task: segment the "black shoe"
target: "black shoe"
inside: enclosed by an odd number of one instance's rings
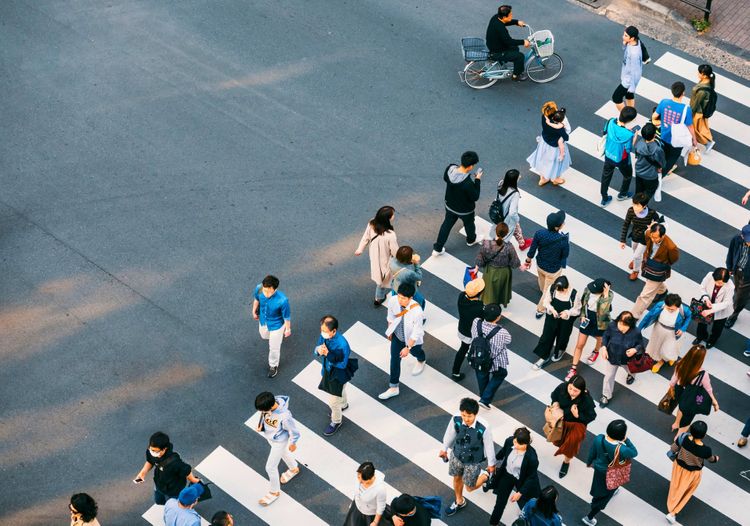
[[[692,345],[696,345],[700,344],[703,340],[700,338],[696,338],[692,341]]]
[[[735,324],[737,317],[735,316],[732,316],[728,317],[725,323],[725,328],[730,328]]]
[[[463,373],[452,373],[451,378],[453,381],[458,382],[459,382],[465,378],[465,374]]]
[[[378,307],[382,305],[385,301],[385,298],[381,299],[375,299],[373,302],[374,307]]]
[[[629,385],[633,384],[635,380],[635,376],[631,375],[633,374],[628,374],[627,378],[626,379],[626,384]]]
[[[525,73],[522,73],[518,75],[513,75],[512,78],[513,81],[525,81],[529,78],[528,77]]]
[[[564,350],[560,349],[554,351],[551,357],[552,362],[557,362],[561,360],[565,352]]]
[[[563,478],[567,475],[569,468],[569,463],[567,463],[563,462],[559,472],[559,478]]]
[[[274,367],[269,367],[269,369],[267,375],[268,378],[272,378],[275,377],[278,373],[278,366]]]
[[[708,349],[709,349],[715,346],[715,343],[708,342],[705,344],[705,348]]]

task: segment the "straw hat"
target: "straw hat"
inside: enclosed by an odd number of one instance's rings
[[[472,297],[476,296],[482,292],[485,287],[485,281],[481,278],[477,278],[468,282],[465,287],[465,291],[467,296]]]

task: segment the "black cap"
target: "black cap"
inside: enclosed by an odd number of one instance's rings
[[[588,284],[588,288],[590,292],[596,294],[600,294],[604,291],[604,284],[611,285],[611,283],[603,278],[598,278]]]
[[[483,313],[483,319],[489,322],[493,322],[502,314],[502,309],[499,305],[495,304],[488,304],[484,306]]]
[[[546,219],[548,230],[553,230],[560,227],[564,224],[566,217],[565,211],[560,210],[559,211],[549,214]]]

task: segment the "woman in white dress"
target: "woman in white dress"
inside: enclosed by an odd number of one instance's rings
[[[541,135],[537,137],[537,146],[535,150],[527,159],[531,171],[539,175],[540,179],[538,185],[543,186],[552,181],[553,185],[560,185],[565,183],[562,174],[568,169],[571,164],[570,152],[567,143],[570,131],[570,126],[564,108],[558,109],[556,103],[549,101],[542,108],[541,124],[542,128]]]
[[[389,264],[391,257],[395,256],[398,249],[398,242],[392,224],[395,214],[395,209],[390,206],[383,206],[377,212],[374,218],[369,222],[354,255],[359,257],[369,243],[369,251],[371,278],[376,283],[374,305],[378,307],[384,302],[389,290],[392,276]]]
[[[643,331],[647,326],[654,325],[646,350],[647,354],[656,362],[652,368],[652,373],[657,373],[666,361],[671,367],[679,357],[679,338],[686,332],[691,320],[691,312],[688,306],[683,304],[679,294],[668,294],[664,300],[659,302],[644,315],[637,327]]]

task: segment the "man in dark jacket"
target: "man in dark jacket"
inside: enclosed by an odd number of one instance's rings
[[[542,294],[536,308],[536,318],[541,319],[545,313],[544,298],[545,292],[549,290],[551,286],[567,265],[567,258],[569,254],[569,243],[568,234],[562,232],[566,216],[565,212],[560,210],[547,216],[547,229],[540,229],[535,233],[524,263],[521,268],[527,271],[532,261],[536,255],[538,281],[538,285]]]
[[[527,26],[524,22],[512,18],[512,7],[508,5],[503,5],[498,8],[498,14],[493,16],[489,22],[486,34],[486,44],[491,54],[491,58],[503,62],[513,61],[513,70],[512,79],[516,81],[522,81],[528,78],[523,72],[524,68],[525,57],[518,49],[519,44],[525,47],[530,47],[530,42],[526,40],[512,39],[506,26],[517,25],[521,27]]]
[[[394,526],[429,526],[431,522],[431,518],[429,514],[422,505],[415,500],[411,495],[403,494],[391,500],[390,509],[387,509],[385,515],[389,515]]]
[[[137,483],[142,483],[148,471],[155,467],[154,476],[154,498],[155,504],[164,505],[168,499],[177,497],[188,482],[195,484],[201,480],[193,475],[191,466],[183,461],[177,453],[173,451],[173,446],[168,436],[162,432],[156,432],[150,437],[148,449],[146,453],[146,462],[134,480]]]
[[[513,436],[507,438],[502,448],[496,455],[497,460],[503,461],[495,471],[495,476],[492,481],[492,487],[497,497],[493,511],[490,518],[490,525],[499,525],[500,521],[509,498],[522,509],[530,499],[538,497],[541,493],[540,482],[538,476],[538,469],[539,463],[536,451],[530,446],[531,438],[529,430],[524,427],[516,429]],[[513,489],[517,490],[511,496]]]
[[[433,246],[433,256],[441,255],[444,251],[444,245],[452,228],[460,217],[462,221],[466,231],[467,246],[473,246],[483,240],[476,235],[475,218],[475,203],[479,199],[482,171],[480,167],[475,173],[475,177],[472,181],[471,174],[479,160],[478,155],[472,151],[466,151],[461,158],[461,166],[452,164],[447,167],[444,174],[444,179],[446,183],[445,202],[445,218],[440,228],[437,240]]]
[[[743,226],[741,233],[734,237],[730,244],[726,260],[726,267],[732,274],[735,286],[735,291],[733,301],[733,312],[726,320],[725,327],[729,328],[733,326],[738,316],[746,306],[750,300],[750,224]]]
[[[678,261],[680,253],[675,243],[666,234],[666,227],[662,224],[654,224],[649,227],[646,237],[646,244],[642,266],[642,274],[645,279],[644,287],[638,297],[632,310],[632,314],[637,320],[652,303],[657,296],[665,295],[667,291],[666,281],[671,274],[671,267]]]

